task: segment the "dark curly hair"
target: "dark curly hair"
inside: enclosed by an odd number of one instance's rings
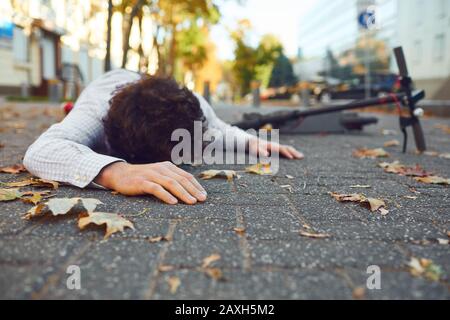
[[[106,138],[115,155],[131,163],[140,164],[170,161],[172,149],[179,142],[171,142],[172,132],[177,129],[187,129],[194,138],[194,121],[204,121],[204,116],[199,101],[191,91],[184,87],[180,88],[178,84],[172,79],[153,76],[144,78],[137,82],[125,86],[117,91],[110,101],[110,109],[104,120]]]

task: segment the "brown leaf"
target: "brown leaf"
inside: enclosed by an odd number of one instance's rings
[[[367,158],[372,159],[385,157],[389,157],[389,154],[383,149],[379,148],[375,149],[371,149],[361,148],[362,149],[358,149],[353,152],[353,157],[361,159],[365,159]]]
[[[44,191],[42,192],[29,192],[23,193],[22,201],[36,205],[41,202],[44,197],[48,197],[51,191]]]
[[[54,181],[42,179],[34,178],[29,178],[31,179],[23,180],[24,181],[5,183],[4,185],[8,187],[24,187],[28,186],[41,187],[49,187],[55,190],[59,188],[59,183]]]
[[[221,256],[218,254],[213,254],[203,259],[202,268],[204,269],[210,266],[212,263],[217,261],[221,259]]]
[[[11,201],[18,199],[19,199],[24,195],[18,190],[20,189],[0,189],[0,202],[4,202]]]
[[[401,143],[397,140],[391,140],[389,141],[388,141],[384,143],[384,147],[393,147],[401,145],[399,144]]]
[[[246,168],[245,170],[248,174],[249,173],[260,175],[272,175],[273,173],[270,164],[263,164],[259,163],[259,164],[254,165]]]
[[[86,212],[92,212],[96,209],[97,205],[102,204],[102,202],[96,199],[69,198],[59,198],[55,199],[52,199],[44,203],[38,205],[29,210],[23,218],[27,220],[50,212],[53,216],[64,215],[72,213],[74,209],[80,201]]]
[[[354,289],[352,293],[353,299],[358,300],[364,300],[365,298],[366,293],[366,289],[363,287],[358,287]]]
[[[175,276],[171,276],[173,277],[169,277],[167,281],[169,286],[169,289],[171,294],[175,294],[176,293],[178,289],[181,284],[181,282],[179,278]]]
[[[237,234],[241,236],[245,235],[246,229],[244,228],[239,228],[237,227],[233,229]]]
[[[425,177],[429,175],[431,175],[417,164],[415,167],[407,166],[402,164],[398,161],[394,161],[396,162],[390,163],[385,162],[378,165],[382,168],[383,168],[386,173],[392,173],[404,176],[419,177]]]
[[[330,193],[333,198],[340,202],[361,202],[366,200],[365,196],[361,194],[346,194]]]
[[[158,270],[161,272],[169,272],[174,270],[175,268],[172,266],[166,265],[162,265],[158,267]]]
[[[416,177],[415,179],[416,181],[428,184],[448,185],[450,185],[450,179],[443,178],[438,176],[429,176],[425,177]]]
[[[330,193],[330,195],[338,201],[341,202],[352,202],[359,203],[364,205],[368,205],[370,209],[372,212],[379,211],[382,215],[386,215],[388,212],[386,209],[386,203],[382,200],[374,198],[367,198],[362,194],[346,194]]]
[[[380,208],[384,208],[386,207],[386,203],[382,200],[373,198],[367,198],[366,202],[367,201],[369,203],[371,211],[374,212],[380,209]]]
[[[205,274],[206,274],[211,278],[217,281],[223,280],[223,275],[222,271],[218,268],[208,268],[204,269]]]
[[[200,178],[204,180],[209,180],[215,178],[224,178],[228,180],[229,181],[233,180],[234,178],[238,178],[236,171],[230,170],[207,170],[209,171],[205,171],[200,174]]]
[[[84,229],[87,225],[92,224],[99,225],[106,225],[105,239],[109,238],[113,234],[117,232],[123,232],[125,228],[129,228],[134,230],[134,225],[128,220],[124,218],[119,215],[111,213],[95,212],[90,212],[84,216],[80,217],[78,221],[78,225],[80,229]]]
[[[332,236],[328,234],[314,233],[306,232],[304,231],[300,231],[299,234],[304,237],[312,238],[317,239],[323,239],[331,237]]]
[[[150,238],[147,240],[151,243],[167,242],[170,241],[170,240],[163,236],[158,236],[160,237],[156,237]]]
[[[25,167],[21,164],[16,164],[12,166],[4,167],[0,168],[0,173],[17,174],[27,171]]]

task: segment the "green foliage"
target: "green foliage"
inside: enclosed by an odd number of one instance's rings
[[[274,64],[282,53],[283,49],[282,45],[278,39],[272,35],[266,35],[262,37],[258,46],[254,48],[246,43],[245,37],[249,28],[244,20],[239,29],[231,34],[235,44],[235,61],[232,69],[237,86],[242,97],[251,91],[251,83],[254,81],[259,81],[264,88],[268,86],[271,74]]]
[[[297,79],[295,75],[294,75],[292,63],[290,61],[282,52],[276,61],[272,70],[271,76],[270,78],[269,87],[276,88],[287,86],[292,86],[297,83]]]

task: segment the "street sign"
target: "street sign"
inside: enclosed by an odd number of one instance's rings
[[[358,22],[360,26],[361,27],[368,30],[375,28],[376,24],[376,7],[374,6],[369,6],[363,11],[359,14],[358,18]]]

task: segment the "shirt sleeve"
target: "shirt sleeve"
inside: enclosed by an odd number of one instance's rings
[[[255,136],[250,134],[239,128],[226,123],[218,117],[209,103],[199,94],[195,94],[199,101],[203,112],[208,122],[208,129],[212,129],[214,131],[219,131],[223,135],[223,139],[226,141],[230,140],[235,142],[239,145],[240,144],[247,144],[250,139],[256,138]]]
[[[94,99],[86,99],[81,100],[64,120],[60,123],[54,125],[38,138],[36,142],[29,147],[24,158],[24,165],[30,173],[44,179],[48,179],[70,184],[82,188],[89,186],[101,171],[105,167],[113,163],[125,160],[96,153],[92,149],[100,139],[104,138],[103,115],[102,106]]]

